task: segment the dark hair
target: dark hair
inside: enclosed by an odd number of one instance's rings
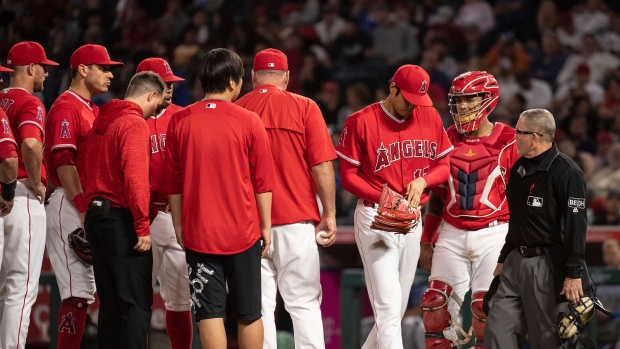
[[[244,74],[244,67],[241,58],[233,51],[223,48],[218,48],[210,51],[202,58],[199,70],[199,78],[204,92],[210,94],[225,92],[229,84],[232,79],[235,83],[239,83]]]
[[[125,97],[136,97],[141,96],[147,93],[153,92],[157,92],[157,95],[161,95],[164,91],[166,87],[165,84],[159,75],[151,71],[146,71],[135,74],[129,83]]]

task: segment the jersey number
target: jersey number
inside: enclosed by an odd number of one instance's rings
[[[413,177],[414,179],[418,178],[427,174],[429,170],[429,166],[426,167],[422,169],[418,169],[414,172]]]
[[[165,151],[166,141],[166,134],[161,134],[159,137],[159,142],[157,139],[157,135],[151,135],[150,138],[151,147],[152,153],[156,153],[160,151]]]

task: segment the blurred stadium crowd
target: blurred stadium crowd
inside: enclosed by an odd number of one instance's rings
[[[88,42],[107,46],[112,59],[125,61],[124,68],[112,71],[115,76],[108,94],[97,96],[95,102],[100,104],[122,95],[139,61],[150,56],[162,57],[170,62],[175,73],[187,80],[175,86],[174,103],[184,106],[204,97],[196,74],[197,63],[204,52],[217,47],[227,47],[238,53],[246,63],[247,73],[244,91],[251,90],[249,75],[255,53],[267,47],[279,48],[287,54],[291,73],[289,90],[313,98],[319,105],[336,142],[346,116],[387,95],[388,80],[397,67],[405,63],[420,64],[431,76],[429,93],[446,126],[453,124],[448,110],[447,93],[453,78],[467,70],[486,70],[496,77],[500,86],[500,102],[490,119],[514,126],[521,110],[538,107],[549,109],[556,117],[558,127],[556,141],[562,151],[576,160],[588,180],[590,224],[619,225],[620,218],[620,0],[427,0],[373,1],[367,0],[1,0],[0,8],[0,62],[5,63],[6,54],[12,45],[23,40],[37,41],[45,47],[49,59],[62,63],[60,67],[50,67],[45,89],[39,96],[48,108],[69,83],[69,56],[79,46]],[[337,195],[339,224],[351,224],[356,199],[339,187]]]

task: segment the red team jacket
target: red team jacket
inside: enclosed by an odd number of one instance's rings
[[[228,101],[214,99],[197,102],[174,114],[170,121],[166,136],[166,166],[169,185],[168,194],[182,194],[182,217],[183,239],[186,248],[201,253],[224,255],[240,253],[251,247],[260,238],[259,223],[254,215],[255,193],[263,193],[273,190],[275,186],[273,160],[266,131],[259,117],[254,113],[244,109]]]
[[[92,127],[93,123],[99,112],[99,108],[73,91],[67,90],[58,97],[50,109],[45,127],[46,133],[45,147],[46,149],[45,156],[49,174],[52,183],[56,186],[62,186],[56,170],[59,166],[68,165],[75,165],[82,184],[83,186],[85,182],[85,169],[86,163],[84,153],[84,143],[86,135]]]
[[[147,124],[149,125],[150,133],[149,137],[151,150],[150,178],[151,198],[156,204],[162,205],[168,203],[167,194],[167,183],[168,179],[165,172],[166,136],[168,125],[174,113],[182,109],[182,107],[171,104],[158,115],[147,119]]]
[[[150,189],[149,184],[149,173],[150,151],[148,138],[149,128],[143,117],[142,109],[135,103],[116,99],[102,106],[98,117],[93,124],[93,128],[89,132],[84,143],[86,160],[86,180],[84,191],[88,203],[96,196],[102,196],[110,200],[112,204],[130,210],[134,219],[134,226],[137,237],[150,235],[149,208]]]
[[[45,108],[38,98],[28,93],[25,89],[19,88],[5,88],[0,94],[0,109],[3,109],[8,118],[15,141],[17,145],[17,153],[21,154],[22,140],[29,138],[34,138],[44,143],[44,137]],[[20,155],[18,158],[18,179],[29,178],[25,168],[23,159]],[[47,185],[45,163],[41,167],[41,180],[44,185]]]
[[[320,218],[312,174],[309,169],[314,166],[323,162],[334,160],[336,156],[324,119],[316,103],[308,98],[282,90],[272,85],[265,84],[259,86],[235,103],[240,106],[257,113],[265,126],[273,152],[276,171],[276,187],[273,191],[272,224],[277,225],[294,223],[306,220],[313,220],[316,224],[320,222]]]
[[[438,193],[445,195],[443,218],[452,225],[461,230],[477,230],[487,227],[494,221],[507,222],[509,218],[508,204],[506,198],[505,189],[512,166],[519,157],[515,140],[515,129],[504,124],[498,122],[491,133],[485,137],[471,138],[461,136],[452,125],[447,132],[455,148],[450,154],[450,168],[451,176],[444,191]]]
[[[0,123],[3,125],[0,125],[1,129],[0,140],[0,163],[8,158],[17,157],[17,145],[14,138],[8,119],[4,111],[0,108]]]
[[[380,192],[384,183],[388,184],[390,188],[402,194],[406,192],[407,184],[416,178],[426,175],[435,165],[436,161],[448,155],[453,147],[443,127],[442,121],[435,108],[418,106],[413,111],[411,116],[404,120],[395,117],[388,113],[381,103],[375,103],[351,115],[345,122],[336,150],[337,154],[344,160],[354,166],[359,167],[359,175],[376,190]],[[427,189],[420,198],[420,205],[426,202],[429,194]]]

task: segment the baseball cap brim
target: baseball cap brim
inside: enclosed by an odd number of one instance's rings
[[[119,67],[124,65],[124,63],[110,60],[107,60],[105,61],[93,63],[98,65],[103,66]]]
[[[40,62],[36,64],[51,66],[59,66],[59,63],[52,61],[48,59],[46,59],[41,62]]]
[[[429,107],[433,106],[433,103],[430,97],[426,94],[420,95],[407,92],[402,89],[400,89],[401,93],[402,93],[404,98],[410,103],[417,106]]]
[[[172,82],[186,81],[185,80],[185,79],[172,75],[173,76],[168,76],[162,79],[165,83]]]
[[[0,72],[4,72],[9,73],[14,71],[14,70],[0,66]]]

